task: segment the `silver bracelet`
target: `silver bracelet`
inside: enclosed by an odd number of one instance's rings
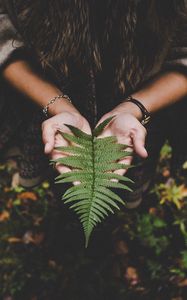
[[[58,95],[49,100],[49,101],[45,107],[44,107],[42,111],[43,111],[44,115],[48,118],[49,117],[48,114],[48,110],[50,105],[53,104],[58,100],[63,99],[61,98],[67,99],[71,104],[72,102],[68,95],[63,94],[59,94],[61,95]]]

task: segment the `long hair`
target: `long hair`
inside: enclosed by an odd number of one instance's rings
[[[164,49],[167,49],[175,38],[178,25],[184,14],[184,0],[105,0],[101,1],[97,0],[32,0],[17,0],[13,1],[14,7],[14,13],[16,16],[18,29],[28,46],[35,50],[44,67],[50,65],[59,70],[67,74],[71,63],[74,62],[87,69],[91,65],[96,72],[102,69],[103,57],[110,49],[112,53],[111,57],[114,71],[113,75],[116,86],[120,89],[124,89],[125,85],[129,84],[134,88],[141,80],[145,72],[149,71],[153,66]],[[99,1],[105,4],[103,19],[103,33],[102,38],[99,43],[94,14],[95,4],[99,5]]]

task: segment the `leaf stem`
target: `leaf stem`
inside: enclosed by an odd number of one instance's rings
[[[91,199],[93,199],[95,190],[95,138],[93,134],[92,135],[92,174],[93,174],[92,178],[93,178],[91,186],[91,191],[92,191],[91,195]],[[92,202],[91,201],[88,215],[87,225],[86,228],[87,226],[86,239],[85,246],[87,249],[88,245],[89,239],[91,233],[90,228],[90,218],[92,206]]]

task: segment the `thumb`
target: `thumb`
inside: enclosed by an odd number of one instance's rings
[[[57,130],[58,129],[54,128],[50,125],[45,125],[43,128],[42,137],[44,144],[44,150],[45,154],[48,154],[53,150],[55,141],[55,134]]]
[[[144,132],[136,131],[138,132],[133,132],[131,135],[133,143],[134,149],[134,150],[136,153],[137,154],[143,158],[146,158],[148,155],[147,150],[145,148],[145,134]]]

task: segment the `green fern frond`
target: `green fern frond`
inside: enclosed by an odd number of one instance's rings
[[[133,182],[127,177],[113,173],[113,171],[124,168],[129,168],[130,166],[117,162],[133,153],[125,150],[129,145],[118,144],[115,136],[100,138],[98,137],[103,130],[109,123],[113,117],[107,119],[94,129],[90,135],[83,132],[74,126],[65,124],[70,130],[72,134],[60,132],[63,137],[73,145],[65,147],[56,147],[57,150],[69,155],[52,161],[53,163],[65,165],[73,169],[71,172],[63,173],[56,177],[56,183],[72,183],[76,181],[80,182],[80,184],[70,187],[64,194],[62,198],[65,204],[69,204],[71,209],[73,209],[78,216],[84,230],[85,236],[85,246],[88,246],[89,239],[94,227],[117,209],[119,210],[119,204],[125,205],[124,200],[113,191],[111,189],[116,188],[131,191],[133,191],[125,184]]]

